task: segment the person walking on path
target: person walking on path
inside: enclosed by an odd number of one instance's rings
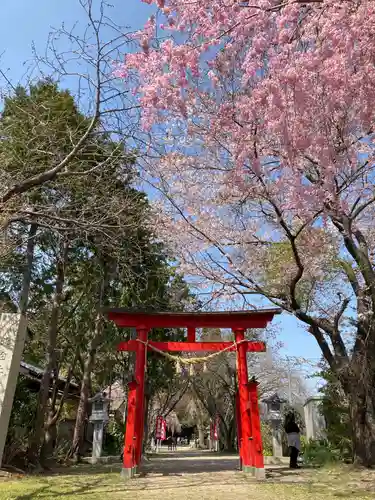
[[[168,451],[173,451],[173,437],[171,436],[169,436],[167,440],[168,446]]]
[[[290,453],[290,468],[295,469],[299,468],[297,461],[298,461],[298,456],[300,452],[301,447],[300,440],[300,430],[295,420],[295,415],[292,413],[290,413],[286,416],[284,429],[287,435],[288,444]]]

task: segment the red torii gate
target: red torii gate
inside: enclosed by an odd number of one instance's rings
[[[127,477],[133,477],[141,461],[144,424],[144,394],[147,351],[154,348],[160,351],[188,352],[199,351],[237,351],[238,396],[237,401],[237,427],[240,461],[243,472],[252,472],[258,478],[264,478],[264,465],[257,388],[258,383],[254,380],[248,381],[247,352],[262,352],[266,350],[265,343],[245,340],[246,328],[263,328],[273,319],[274,315],[280,313],[280,309],[269,309],[235,312],[212,312],[182,313],[168,312],[136,312],[125,309],[112,309],[108,311],[108,319],[113,320],[117,326],[137,328],[137,339],[119,343],[118,351],[136,351],[135,380],[128,383],[128,404],[122,474]],[[235,342],[196,342],[196,328],[231,328],[234,334]],[[156,342],[148,339],[148,332],[153,328],[187,328],[187,342]]]

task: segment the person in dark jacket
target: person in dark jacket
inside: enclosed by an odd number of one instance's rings
[[[300,452],[301,445],[300,444],[300,430],[295,420],[295,415],[292,413],[290,413],[286,416],[284,428],[287,435],[288,443],[290,454],[290,468],[294,469],[299,468],[298,463],[298,456]]]

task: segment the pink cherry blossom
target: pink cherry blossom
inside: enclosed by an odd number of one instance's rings
[[[153,225],[161,239],[169,244],[183,271],[190,275],[193,283],[211,287],[216,299],[220,290],[226,296],[241,296],[244,300],[258,293],[324,333],[335,353],[333,332],[337,332],[346,313],[363,327],[375,311],[375,233],[374,229],[375,175],[375,3],[371,0],[252,0],[247,4],[238,0],[148,0],[162,9],[161,22],[173,25],[169,39],[156,41],[156,21],[151,20],[138,35],[140,52],[126,56],[123,73],[132,76],[142,109],[144,127],[151,133],[152,144],[167,152],[161,157],[145,162],[143,173],[156,190]],[[165,140],[164,128],[171,132]]]

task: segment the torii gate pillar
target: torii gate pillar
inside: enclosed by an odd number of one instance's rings
[[[145,381],[147,358],[147,347],[146,345],[148,333],[148,329],[144,327],[137,328],[137,337],[140,341],[138,343],[138,347],[136,355],[135,374],[137,384],[137,399],[136,418],[135,437],[136,435],[135,445],[136,467],[139,466],[141,460],[143,443],[145,408]]]
[[[147,350],[146,346],[148,334],[148,329],[144,327],[137,327],[137,338],[139,341],[137,344],[135,370],[135,380],[129,383],[126,432],[125,433],[125,442],[124,446],[122,475],[130,478],[134,476],[141,461],[144,429],[144,418],[145,408],[144,404],[145,396],[145,377],[147,358]]]
[[[265,479],[265,475],[263,451],[261,431],[261,425],[259,407],[257,385],[258,387],[258,382],[253,378],[248,384],[249,403],[251,419],[252,419],[252,437],[253,455],[254,473],[257,479]]]
[[[241,467],[244,472],[254,473],[254,452],[251,417],[250,411],[249,398],[248,376],[247,361],[246,352],[247,354],[246,344],[244,343],[245,337],[245,329],[233,329],[233,331],[237,345],[237,366],[238,388],[238,401],[239,421],[238,426],[240,430],[238,442]]]

